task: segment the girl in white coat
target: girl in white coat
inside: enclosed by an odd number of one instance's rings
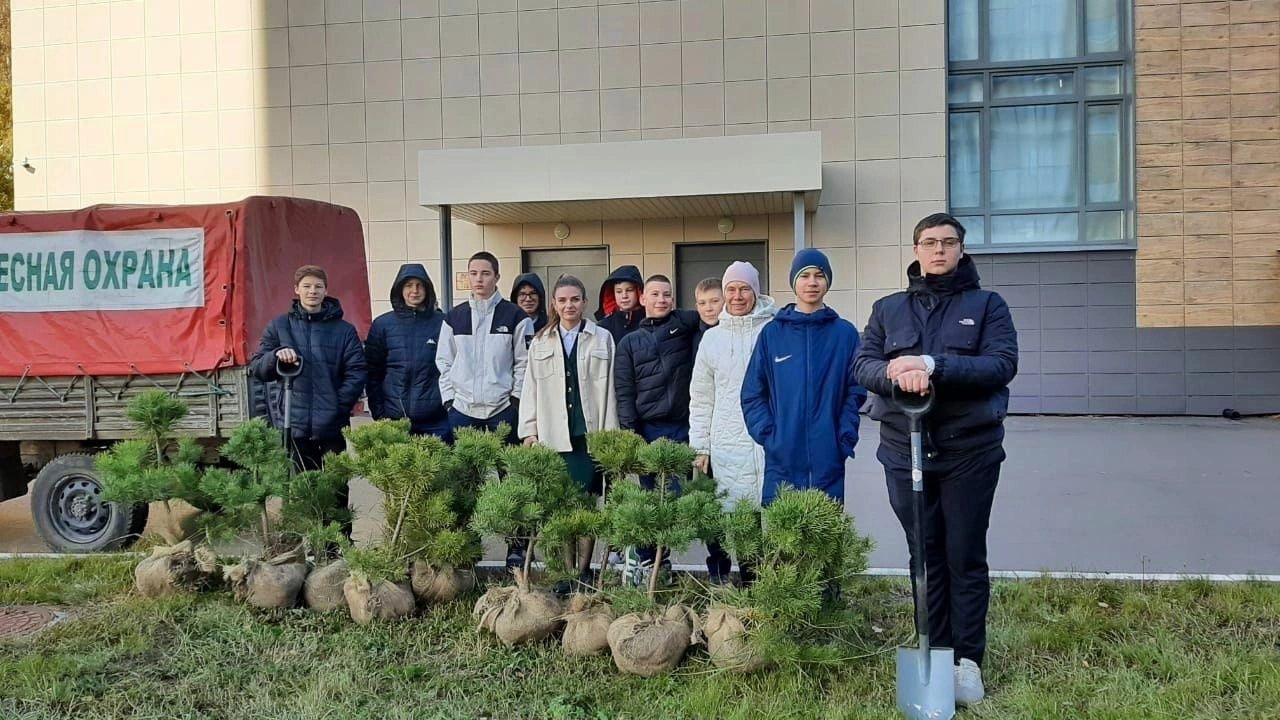
[[[518,433],[526,445],[538,443],[559,451],[566,462],[570,476],[585,492],[595,495],[601,494],[602,478],[587,450],[586,435],[590,431],[618,428],[614,390],[613,373],[615,345],[612,336],[584,317],[586,294],[584,286],[576,277],[565,275],[558,279],[553,290],[548,324],[533,337],[528,350],[528,364],[521,397]],[[591,580],[590,562],[594,542],[592,538],[582,538],[570,552],[570,566],[577,565],[580,582],[587,583]]]
[[[718,488],[726,492],[725,511],[731,511],[740,500],[760,502],[764,472],[764,452],[749,436],[743,417],[740,398],[743,379],[758,335],[775,314],[774,299],[760,294],[758,271],[748,262],[737,261],[726,270],[722,283],[725,301],[718,325],[707,330],[701,341],[692,375],[690,394],[690,444],[697,454],[695,466],[703,472],[714,475]],[[708,568],[712,582],[727,582],[731,566],[729,556],[714,543],[709,543]],[[749,574],[738,560],[745,582]]]

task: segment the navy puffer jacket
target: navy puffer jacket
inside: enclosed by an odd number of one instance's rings
[[[909,463],[909,420],[888,400],[893,387],[886,375],[888,362],[899,355],[931,355],[936,365],[931,379],[937,394],[935,406],[924,421],[925,468],[1000,449],[1004,435],[1003,422],[1008,406],[1008,385],[1016,375],[1018,362],[1017,335],[1008,306],[996,292],[981,290],[978,272],[967,254],[951,274],[922,276],[917,262],[908,267],[908,290],[884,297],[874,304],[856,363],[857,379],[875,394],[870,415],[881,422],[881,446],[878,455],[885,462]]]
[[[435,288],[424,266],[415,263],[402,265],[391,289],[390,298],[393,310],[378,317],[372,325],[365,346],[369,369],[368,398],[373,419],[410,419],[415,429],[442,423],[448,414],[441,401],[436,354],[440,332],[445,315],[438,307]],[[402,292],[404,284],[411,279],[421,280],[426,287],[426,299],[422,306],[413,309],[405,303]]]
[[[303,360],[302,373],[293,380],[290,424],[292,437],[317,440],[340,437],[342,429],[349,425],[351,411],[364,390],[367,377],[365,356],[355,327],[344,320],[341,305],[337,298],[327,297],[317,313],[307,313],[295,298],[291,311],[274,319],[264,331],[259,348],[251,360],[250,370],[257,379],[264,382],[278,381],[275,353],[282,348],[292,348]],[[272,392],[274,408],[272,416],[277,425],[283,416],[283,393]]]
[[[675,310],[663,319],[645,318],[636,330],[627,335],[618,346],[615,359],[615,388],[620,428],[637,430],[644,423],[688,423],[690,397],[689,392],[694,360],[694,344],[699,334],[699,316],[693,311]]]

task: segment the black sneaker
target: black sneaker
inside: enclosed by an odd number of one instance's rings
[[[525,564],[527,547],[522,544],[508,544],[507,553],[505,564],[508,569],[523,568]]]
[[[561,580],[555,583],[552,588],[553,594],[560,598],[568,598],[575,590],[575,584],[572,580]]]

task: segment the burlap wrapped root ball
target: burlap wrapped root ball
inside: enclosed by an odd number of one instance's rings
[[[377,620],[394,620],[412,615],[416,608],[416,601],[408,581],[396,583],[385,580],[374,582],[360,575],[353,574],[346,579],[343,585],[344,595],[352,618],[357,624],[367,625]]]
[[[662,614],[652,613],[634,613],[622,616],[610,625],[607,636],[613,660],[620,671],[644,677],[650,677],[671,672],[680,662],[691,644],[701,640],[698,617],[687,607],[676,604]]]
[[[345,560],[339,559],[314,568],[306,577],[303,591],[305,604],[310,608],[322,612],[326,612],[348,608],[343,585],[351,574]]]
[[[753,623],[750,611],[731,607],[715,607],[709,610],[704,632],[710,657],[715,666],[743,673],[751,673],[766,668],[771,662],[750,643],[749,628]]]
[[[422,560],[415,560],[412,567],[411,583],[414,594],[424,604],[447,603],[473,590],[477,584],[474,569],[463,569],[446,566],[438,568]]]
[[[265,562],[254,559],[246,559],[236,565],[224,569],[224,577],[228,582],[235,597],[251,606],[266,609],[281,609],[294,607],[309,570],[302,552],[291,552],[273,558]]]
[[[555,634],[563,625],[564,606],[560,600],[550,593],[539,591],[525,591],[515,587],[497,587],[489,590],[477,602],[473,610],[473,617],[477,622],[478,628],[492,632],[508,647],[542,640]]]
[[[216,572],[216,558],[211,561],[212,551],[204,547],[197,548],[188,540],[169,546],[159,546],[152,548],[151,555],[143,559],[134,569],[135,587],[144,597],[157,598],[197,590],[208,584],[211,572]]]
[[[591,596],[576,593],[571,599],[567,613],[564,617],[565,625],[562,641],[562,648],[568,656],[590,656],[602,654],[609,650],[608,630],[615,618],[610,606]]]

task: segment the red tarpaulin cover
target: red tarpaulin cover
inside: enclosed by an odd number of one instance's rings
[[[209,371],[220,367],[246,364],[257,347],[263,329],[272,318],[288,310],[293,297],[293,272],[304,263],[325,267],[330,293],[341,301],[346,317],[364,338],[372,321],[362,226],[355,210],[322,202],[284,197],[251,197],[235,203],[185,206],[97,206],[75,211],[0,213],[0,233],[31,233],[76,230],[106,231],[187,228],[204,228],[204,306],[169,309],[0,312],[0,376],[40,375],[45,376],[154,374]]]

